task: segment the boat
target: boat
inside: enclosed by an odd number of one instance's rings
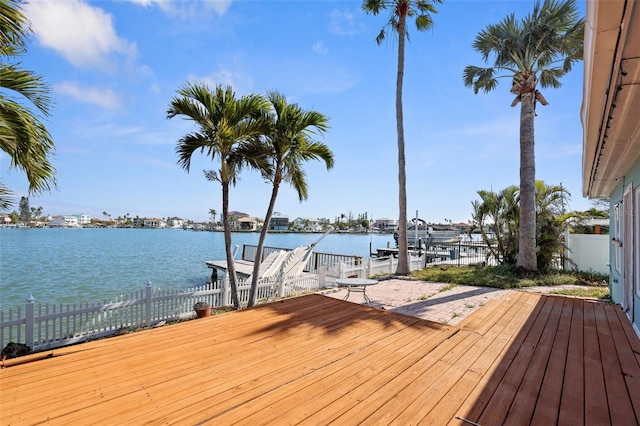
[[[451,225],[443,224],[429,224],[422,219],[414,218],[409,221],[407,225],[407,240],[409,248],[419,248],[431,246],[439,244],[450,244],[460,242],[462,237],[459,229]],[[397,246],[399,233],[395,232],[394,237]]]

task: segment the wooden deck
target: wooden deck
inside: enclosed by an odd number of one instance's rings
[[[311,295],[80,345],[7,361],[7,368],[0,370],[0,425],[57,424],[277,424],[342,425],[359,424],[517,424],[597,424],[634,425],[640,422],[640,342],[617,306],[578,299],[520,293],[488,303],[455,327],[316,295]]]

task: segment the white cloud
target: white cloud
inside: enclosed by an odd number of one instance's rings
[[[312,50],[317,53],[322,55],[326,55],[328,53],[328,49],[326,45],[321,41],[318,41],[312,46]]]
[[[117,36],[112,20],[112,16],[99,8],[91,6],[79,0],[40,0],[24,4],[25,14],[31,22],[38,41],[43,45],[53,49],[76,67],[98,67],[104,69],[113,68],[112,61],[112,55],[120,55],[130,59],[136,55],[136,45]]]
[[[353,36],[367,31],[367,27],[365,23],[358,20],[352,12],[348,10],[334,10],[331,14],[331,20],[329,25],[329,29],[332,34],[344,36]]]
[[[81,86],[76,83],[67,81],[62,82],[54,85],[54,91],[57,93],[68,96],[78,101],[85,103],[97,105],[106,109],[116,109],[121,106],[121,102],[117,94],[110,89],[91,87],[85,87]]]
[[[177,16],[183,19],[189,17],[198,16],[202,10],[213,10],[216,14],[220,16],[224,15],[229,8],[233,0],[214,0],[192,1],[157,0],[128,0],[134,3],[146,7],[151,7],[156,6],[166,14],[170,16]]]
[[[253,85],[253,81],[250,75],[243,71],[227,69],[220,69],[208,75],[202,76],[189,75],[186,81],[193,82],[201,82],[207,85],[210,90],[214,90],[220,84],[224,89],[227,86],[231,86],[236,94],[237,97],[248,94]]]

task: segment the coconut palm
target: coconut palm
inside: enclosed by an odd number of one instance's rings
[[[438,13],[433,4],[442,3],[442,0],[363,0],[362,9],[366,12],[376,16],[384,10],[390,10],[389,19],[376,38],[376,43],[381,44],[386,36],[386,26],[398,33],[398,55],[396,89],[396,112],[398,160],[399,203],[398,242],[398,264],[396,273],[400,275],[409,274],[407,232],[407,207],[406,194],[405,147],[402,98],[405,55],[405,42],[408,37],[407,26],[407,18],[415,17],[415,23],[417,31],[425,31],[433,28],[433,22],[431,14]]]
[[[28,180],[30,193],[39,193],[56,187],[55,170],[47,157],[53,151],[54,145],[50,135],[38,116],[25,106],[25,102],[32,104],[41,115],[48,116],[51,103],[48,86],[44,83],[41,77],[32,72],[20,68],[19,64],[12,63],[20,55],[26,52],[26,40],[32,33],[30,26],[21,9],[21,2],[14,0],[0,1],[0,147],[10,158],[10,166],[25,172]],[[14,204],[11,199],[12,191],[0,183],[0,208],[5,209]]]
[[[519,22],[512,13],[499,23],[489,25],[476,36],[472,47],[480,53],[485,63],[494,62],[490,67],[465,66],[463,78],[465,86],[472,87],[476,94],[481,90],[486,93],[498,87],[498,78],[509,78],[511,82],[511,92],[516,96],[511,106],[521,105],[520,116],[520,225],[517,266],[528,271],[537,271],[536,247],[535,173],[534,141],[534,119],[536,102],[547,106],[547,102],[536,86],[557,88],[561,86],[560,78],[570,71],[575,63],[583,58],[584,19],[579,17],[575,0],[544,0],[535,2],[532,13]]]
[[[266,133],[268,128],[265,122],[255,118],[264,115],[268,104],[264,98],[258,95],[250,95],[237,98],[230,85],[224,89],[219,84],[213,93],[206,85],[199,83],[189,83],[178,90],[178,96],[173,98],[167,111],[167,118],[172,118],[178,115],[193,121],[198,129],[180,139],[176,147],[179,165],[189,173],[192,155],[198,150],[213,160],[218,159],[219,169],[204,171],[207,180],[219,182],[222,189],[222,215],[228,273],[232,292],[232,301],[235,308],[240,309],[235,269],[231,246],[231,231],[229,219],[229,190],[231,185],[235,185],[240,171],[246,166],[267,170],[269,166],[264,159],[254,155],[254,151],[247,149],[251,146],[250,141],[257,136]]]
[[[280,186],[283,182],[288,183],[295,189],[301,202],[308,198],[308,187],[305,173],[302,167],[303,162],[311,160],[323,160],[328,170],[334,165],[333,153],[325,144],[312,139],[312,134],[323,134],[328,128],[328,118],[319,112],[313,111],[306,111],[296,104],[288,104],[286,98],[278,92],[268,92],[267,97],[273,110],[267,115],[267,120],[270,124],[270,129],[259,148],[265,149],[270,162],[270,169],[262,171],[263,177],[269,181],[272,185],[271,197],[260,235],[255,258],[248,306],[253,306],[256,302],[259,271],[264,243],[277,198]]]

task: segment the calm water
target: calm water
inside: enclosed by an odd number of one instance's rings
[[[224,236],[222,232],[198,232],[177,230],[125,229],[46,229],[0,229],[0,310],[12,307],[23,306],[30,293],[34,295],[37,303],[77,303],[107,301],[140,289],[150,280],[154,287],[180,289],[206,284],[211,274],[203,261],[225,259]],[[330,234],[317,244],[315,251],[368,257],[371,249],[394,244],[391,234],[356,235],[344,234]],[[320,238],[321,234],[267,234],[266,246],[291,248],[312,243]],[[233,245],[258,244],[259,233],[233,233]]]

